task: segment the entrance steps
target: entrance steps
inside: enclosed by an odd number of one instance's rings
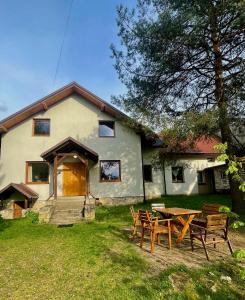
[[[85,203],[85,196],[78,196],[76,197],[58,197],[55,202],[54,207],[55,205],[54,211],[51,216],[50,221],[51,224],[62,225],[67,225],[76,223],[80,221],[83,217],[84,201]]]

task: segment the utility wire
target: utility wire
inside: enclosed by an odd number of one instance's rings
[[[70,18],[73,4],[74,2],[74,0],[71,0],[70,3],[66,20],[66,22],[63,36],[60,49],[58,58],[56,67],[55,72],[53,83],[53,87],[55,86],[58,73],[60,65],[62,55],[63,51],[64,44],[66,37],[69,25]]]

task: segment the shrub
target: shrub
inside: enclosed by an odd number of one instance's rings
[[[5,221],[1,215],[0,213],[0,231],[3,231],[7,226],[7,224],[6,219]]]
[[[39,217],[38,213],[32,212],[33,211],[28,211],[25,215],[26,218],[30,220],[30,222],[34,224],[38,224],[39,222]]]

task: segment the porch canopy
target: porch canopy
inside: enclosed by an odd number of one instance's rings
[[[4,200],[10,197],[16,191],[23,195],[26,199],[31,200],[36,200],[39,196],[37,193],[24,184],[22,183],[19,184],[15,183],[10,183],[10,184],[3,188],[0,192],[0,200]]]
[[[62,156],[62,154],[75,153],[82,155],[85,159],[89,159],[95,162],[98,162],[98,154],[86,146],[71,137],[68,137],[46,151],[41,154],[41,157],[45,160],[49,162],[53,162],[56,156]]]
[[[55,200],[57,197],[57,190],[58,182],[57,178],[58,172],[57,173],[58,167],[62,161],[68,157],[72,157],[77,158],[82,162],[85,167],[85,194],[88,195],[89,193],[89,183],[88,185],[89,180],[88,161],[90,160],[96,163],[98,162],[98,154],[81,143],[71,137],[69,137],[64,140],[49,149],[41,154],[41,157],[45,160],[54,165],[53,170],[53,186],[54,188],[53,193]]]

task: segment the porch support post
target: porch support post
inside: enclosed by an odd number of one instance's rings
[[[57,199],[57,169],[58,165],[57,161],[57,157],[56,155],[54,159],[54,163],[53,178],[53,184],[54,194],[54,198]]]
[[[25,198],[24,203],[24,208],[27,209],[28,207],[28,200],[29,199]]]
[[[90,190],[89,179],[89,170],[88,165],[88,161],[87,159],[85,164],[86,170],[85,169],[86,173],[86,186],[87,184],[86,189],[86,194],[88,197],[90,192],[89,188]]]

